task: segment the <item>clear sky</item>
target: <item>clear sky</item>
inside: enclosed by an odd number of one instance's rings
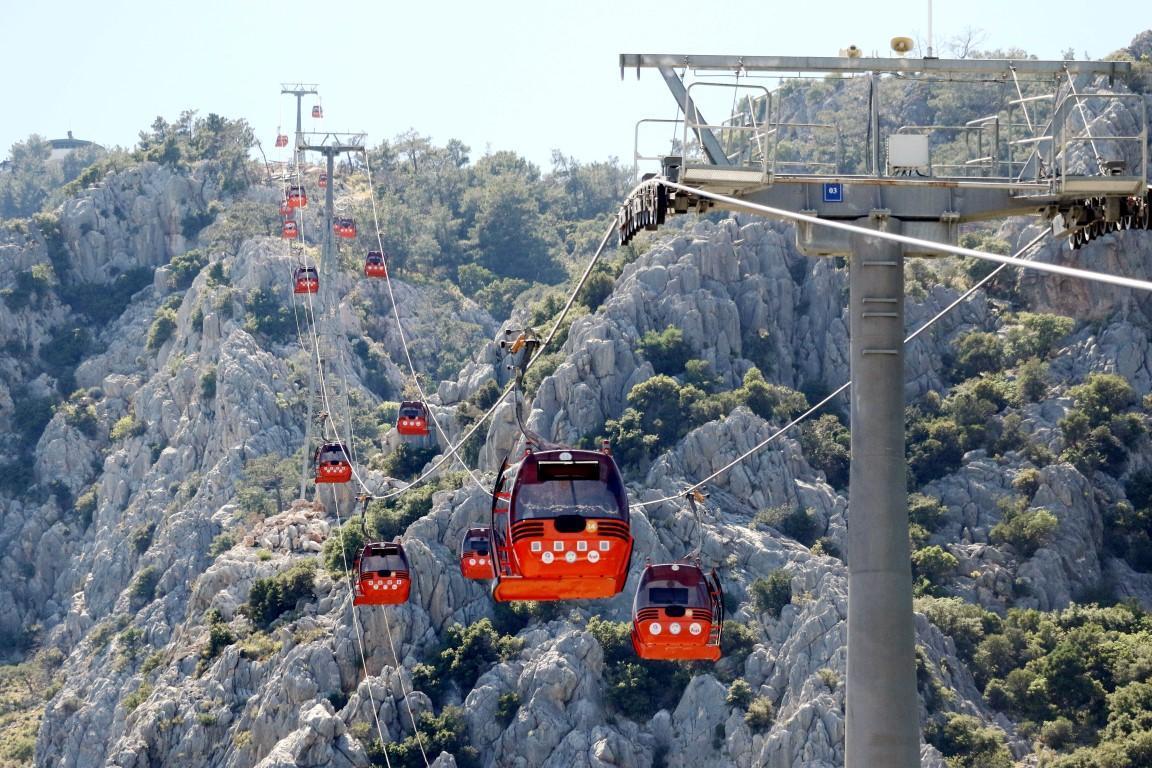
[[[656,71],[620,76],[617,55],[624,52],[753,55],[833,55],[850,44],[888,56],[888,39],[899,34],[927,41],[929,0],[685,1],[426,0],[345,0],[341,2],[206,0],[179,3],[133,0],[33,2],[29,0],[0,0],[2,110],[0,114],[0,155],[32,133],[56,139],[71,129],[76,137],[130,148],[158,114],[173,121],[184,108],[248,120],[270,153],[278,124],[290,133],[294,122],[294,99],[279,94],[281,81],[318,83],[325,119],[304,123],[320,130],[367,132],[370,145],[412,129],[440,144],[456,137],[471,147],[473,160],[490,151],[512,149],[548,171],[553,148],[586,163],[616,157],[631,163],[635,122],[644,117],[673,118],[676,106]],[[1081,0],[1049,0],[1041,6],[1021,0],[934,0],[932,26],[937,56],[948,56],[948,42],[973,32],[979,49],[1020,48],[1043,59],[1057,59],[1070,47],[1078,59],[1103,57],[1128,43],[1143,29],[1137,13],[1095,13]]]

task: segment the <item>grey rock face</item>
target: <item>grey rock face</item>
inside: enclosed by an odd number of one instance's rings
[[[470,691],[449,684],[441,701],[415,689],[417,664],[433,661],[449,626],[504,617],[481,584],[462,578],[456,551],[465,529],[489,520],[491,473],[519,436],[511,405],[502,405],[489,426],[475,482],[433,495],[430,511],[408,526],[403,538],[415,575],[410,603],[394,608],[352,608],[348,576],[318,571],[313,588],[262,631],[246,615],[254,585],[301,563],[315,563],[350,511],[350,489],[286,503],[265,519],[250,519],[235,491],[246,461],[265,454],[288,455],[303,442],[305,361],[292,344],[272,344],[244,328],[245,298],[254,290],[280,290],[292,262],[275,241],[253,237],[225,255],[227,286],[198,277],[182,298],[170,340],[148,352],[144,342],[168,285],[162,274],[100,336],[100,351],[78,366],[77,386],[99,389],[95,438],[58,413],[41,436],[34,458],[36,480],[96,497],[90,524],[84,525],[58,501],[6,503],[0,521],[4,574],[34,573],[6,581],[0,600],[4,630],[42,621],[48,643],[65,650],[64,684],[44,715],[35,764],[63,768],[164,765],[365,767],[378,724],[387,748],[409,737],[421,716],[461,704],[465,735],[485,766],[652,766],[658,755],[669,766],[843,766],[847,568],[756,520],[771,506],[810,510],[818,533],[844,549],[851,505],[808,462],[793,432],[710,479],[702,527],[677,499],[686,486],[718,472],[776,431],[744,407],[694,430],[654,460],[645,478],[630,478],[636,548],[628,585],[613,599],[572,603],[518,631],[523,650],[485,670]],[[845,268],[796,255],[786,226],[731,219],[690,225],[628,265],[603,308],[573,324],[559,364],[532,401],[528,426],[551,439],[574,442],[621,415],[632,387],[656,373],[637,347],[643,334],[677,325],[696,356],[732,386],[757,362],[770,381],[796,388],[834,389],[848,377]],[[934,540],[960,559],[954,591],[991,609],[1022,605],[1056,609],[1109,573],[1142,601],[1152,593],[1147,577],[1103,556],[1103,490],[1120,499],[1123,483],[1089,478],[1060,462],[1044,467],[1029,509],[1047,509],[1061,522],[1052,540],[1027,559],[989,541],[1025,457],[975,454],[927,488],[949,511]],[[694,676],[672,706],[634,723],[611,704],[605,651],[586,628],[590,617],[629,621],[632,594],[645,561],[671,561],[697,549],[706,566],[719,568],[744,649]],[[69,203],[60,215],[73,269],[88,282],[105,283],[111,271],[161,264],[185,248],[180,224],[211,192],[164,168],[144,165]],[[462,433],[467,400],[489,381],[507,382],[492,320],[465,302],[445,327],[444,297],[398,281],[396,304],[419,369],[434,371],[467,347],[479,350],[461,372],[429,389],[442,449]],[[1055,395],[1093,371],[1120,371],[1144,394],[1152,384],[1141,299],[1062,291],[1023,279],[1020,287],[1042,307],[1082,310],[1103,301],[1102,319],[1127,310],[1132,317],[1075,336],[1050,364]],[[368,364],[349,337],[387,355],[377,387],[400,391],[408,377],[391,304],[345,276],[335,284],[337,336],[329,357],[339,391],[373,408],[383,399],[366,386]],[[960,332],[999,324],[994,303],[980,299],[959,309],[908,349],[906,386],[909,397],[945,387],[942,349]],[[996,723],[948,639],[921,617],[916,635],[932,673],[956,698],[923,703],[923,716],[959,710]],[[1058,454],[1067,397],[1020,406],[1024,431]],[[0,322],[34,348],[67,310],[50,303],[18,313],[0,303]],[[735,677],[772,705],[773,721],[755,729],[726,697]],[[778,570],[791,581],[792,600],[776,616],[759,610],[755,585]],[[938,286],[908,305],[909,328],[932,316],[957,295]],[[41,243],[0,241],[24,269],[47,260]],[[1103,244],[1105,262],[1119,270],[1138,265],[1137,259]],[[7,428],[15,405],[9,386],[0,389],[0,428]],[[402,482],[361,468],[371,488],[398,488]],[[114,441],[106,435],[124,416],[137,425]],[[925,745],[921,763],[942,768],[943,756]],[[446,753],[427,755],[440,768],[458,764]],[[0,359],[4,381],[15,380],[13,364]],[[210,370],[216,377],[211,397],[202,385]]]

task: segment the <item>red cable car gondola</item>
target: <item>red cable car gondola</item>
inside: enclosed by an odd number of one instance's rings
[[[327,187],[328,177],[326,173],[322,173],[319,175],[318,184],[319,188],[324,189]]]
[[[466,579],[485,580],[493,578],[493,566],[490,549],[490,537],[489,528],[485,527],[469,528],[463,537],[460,547],[460,565],[462,574]]]
[[[708,577],[697,563],[682,561],[676,563],[647,565],[643,572],[634,598],[631,639],[636,654],[643,659],[718,661],[721,656],[721,639],[724,616],[722,588],[715,571]]]
[[[398,537],[393,543],[377,542],[366,544],[354,563],[355,579],[353,605],[397,605],[408,601],[410,593],[411,579],[409,564],[402,545]]]
[[[276,138],[275,145],[278,148],[282,148],[288,146],[288,136],[284,134],[280,134],[278,133]]]
[[[299,233],[297,223],[293,220],[289,219],[284,221],[282,224],[282,237],[290,239],[297,237]]]
[[[321,105],[317,104],[312,107],[311,117],[316,118],[323,118],[323,111]]]
[[[397,431],[404,436],[426,436],[430,433],[427,424],[427,409],[422,401],[403,401],[399,408],[397,424]]]
[[[345,217],[335,219],[333,226],[334,232],[340,237],[348,239],[352,239],[356,237],[357,233],[357,228],[354,219]]]
[[[315,483],[344,483],[349,482],[352,476],[352,470],[349,453],[342,442],[327,442],[318,448],[315,454]]]
[[[306,207],[308,203],[305,187],[301,185],[293,185],[288,188],[285,199],[289,207],[293,208]]]
[[[496,568],[493,598],[498,601],[604,598],[620,593],[626,583],[633,545],[626,492],[615,460],[606,452],[562,448],[529,452],[516,464],[503,463],[493,494],[491,542]]]
[[[299,267],[294,270],[294,293],[301,294],[317,293],[319,283],[317,270],[313,267]]]
[[[383,254],[378,251],[368,251],[365,261],[364,272],[367,277],[382,278],[387,277],[387,266]]]

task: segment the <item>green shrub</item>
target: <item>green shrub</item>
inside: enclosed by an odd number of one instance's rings
[[[1044,359],[1050,355],[1058,342],[1067,336],[1075,328],[1075,322],[1072,318],[1049,314],[1041,314],[1021,312],[1015,318],[1019,325],[1009,326],[1005,337],[1008,357],[1018,360],[1031,358]]]
[[[1050,541],[1059,524],[1055,515],[1044,509],[1029,509],[1011,515],[993,527],[989,535],[992,543],[1008,543],[1023,557],[1027,558],[1033,556],[1037,550]]]
[[[205,401],[210,401],[214,399],[216,395],[217,385],[217,368],[213,366],[202,374],[200,380],[201,399]]]
[[[60,291],[61,299],[77,312],[86,315],[96,327],[105,326],[121,315],[131,301],[132,296],[149,285],[154,277],[154,269],[146,267],[132,269],[118,276],[109,283],[77,283],[61,286]]]
[[[237,639],[235,634],[222,620],[209,623],[209,637],[208,644],[201,652],[201,658],[207,661],[214,659],[227,647],[235,643]]]
[[[950,768],[1011,768],[1014,763],[1006,745],[1003,732],[993,727],[984,727],[978,719],[969,715],[953,714],[942,724],[932,721],[924,730],[925,740],[934,746],[947,758]]]
[[[721,642],[721,650],[724,658],[728,659],[734,667],[741,668],[759,640],[756,630],[744,623],[731,620],[724,620]]]
[[[76,500],[74,504],[74,510],[80,519],[85,529],[91,524],[92,519],[97,507],[98,501],[95,484],[86,489]]]
[[[928,532],[935,532],[947,514],[947,508],[936,498],[919,493],[910,493],[907,500],[910,522],[923,526]]]
[[[638,722],[646,721],[660,709],[675,707],[691,677],[685,667],[672,662],[639,660],[635,657],[630,640],[631,622],[613,622],[594,617],[588,621],[587,631],[595,637],[603,650],[605,662],[604,681],[607,701],[620,714]]]
[[[258,579],[254,582],[249,595],[247,611],[254,624],[262,629],[266,629],[285,612],[294,608],[299,600],[313,597],[316,563],[312,560],[306,560],[273,577]]]
[[[1048,390],[1047,378],[1048,366],[1037,358],[1031,358],[1020,365],[1017,370],[1016,385],[1016,393],[1019,400],[1026,403],[1037,402],[1044,397]]]
[[[418,475],[425,465],[434,459],[439,452],[437,447],[420,447],[412,443],[403,442],[393,451],[375,466],[389,476],[409,480]]]
[[[840,489],[847,488],[849,479],[851,438],[849,430],[833,414],[823,414],[816,419],[806,421],[802,424],[799,440],[806,459],[810,465],[824,473],[827,481],[833,488]]]
[[[269,289],[252,288],[247,295],[244,303],[246,311],[244,327],[249,333],[260,334],[276,343],[288,343],[296,333],[296,321],[291,309],[282,304],[275,293]]]
[[[730,706],[742,709],[747,709],[753,698],[753,692],[748,682],[742,678],[738,678],[731,683],[728,689],[726,697],[726,703]]]
[[[911,558],[914,577],[920,581],[920,590],[929,591],[942,586],[941,582],[945,577],[953,574],[960,563],[958,559],[938,545],[934,545],[913,551]]]
[[[760,696],[752,700],[745,716],[745,722],[754,733],[765,733],[770,729],[774,721],[775,711],[770,699]]]
[[[375,766],[390,765],[394,768],[425,768],[424,754],[438,755],[444,752],[453,755],[457,768],[480,768],[481,764],[478,750],[468,744],[467,725],[462,707],[448,705],[437,717],[426,711],[420,715],[417,729],[420,734],[420,740],[415,736],[409,736],[400,741],[391,741],[385,749],[376,738],[367,743],[365,751],[370,763]]]
[[[434,661],[430,664],[418,664],[413,671],[414,685],[434,699],[441,698],[447,684],[455,684],[464,696],[471,691],[479,677],[496,663],[507,661],[517,654],[523,646],[523,641],[510,635],[503,635],[496,630],[489,619],[485,618],[466,627],[456,624],[449,627],[446,632],[444,645],[434,655]]]
[[[348,520],[345,525],[333,531],[325,541],[321,557],[328,573],[334,579],[344,578],[352,567],[355,559],[361,551],[365,543],[365,536],[358,519]]]
[[[742,385],[736,392],[737,396],[754,413],[767,421],[777,424],[786,423],[807,409],[808,405],[804,395],[787,387],[767,382],[758,368],[753,367],[745,374]]]
[[[195,278],[208,262],[208,255],[198,249],[190,249],[184,253],[174,256],[169,264],[171,285],[173,289],[183,291],[190,287]]]
[[[130,714],[152,694],[152,686],[148,681],[139,686],[136,690],[129,694],[123,699],[122,703],[126,714]]]
[[[766,613],[778,619],[784,607],[791,603],[792,597],[791,577],[786,570],[781,569],[771,572],[767,578],[755,580],[750,587],[753,604],[759,612]]]
[[[943,632],[952,638],[959,656],[967,662],[971,660],[978,645],[987,634],[998,631],[1000,627],[1000,619],[995,614],[980,607],[966,602],[959,598],[947,598],[919,597],[915,603],[915,609],[925,614],[929,620]]]
[[[684,371],[685,365],[692,355],[691,347],[685,342],[682,329],[669,325],[662,332],[650,331],[646,332],[639,341],[639,347],[644,356],[652,365],[656,374],[677,375]]]
[[[589,275],[578,296],[578,301],[593,312],[610,296],[615,286],[615,281],[611,274],[597,269]]]
[[[139,571],[129,587],[129,596],[133,604],[138,607],[143,605],[154,599],[156,589],[159,579],[159,573],[155,565],[149,565]]]
[[[133,549],[138,553],[142,553],[148,549],[152,542],[156,528],[155,522],[142,525],[134,529],[129,537],[129,542],[133,545]]]
[[[520,699],[517,693],[513,692],[509,692],[500,695],[498,699],[498,704],[496,716],[497,720],[502,726],[507,727],[515,717],[520,707]]]
[[[755,518],[756,523],[768,525],[806,546],[811,546],[819,533],[819,523],[815,513],[812,509],[798,507],[792,508],[787,505],[781,505],[760,511]]]
[[[978,331],[972,331],[958,338],[953,344],[952,352],[945,360],[945,364],[949,369],[949,376],[953,382],[960,382],[986,372],[997,371],[1003,366],[1005,359],[1004,343],[997,334]]]
[[[137,420],[133,411],[117,420],[110,431],[110,439],[115,442],[123,440],[143,434],[145,430],[145,426],[142,422]]]

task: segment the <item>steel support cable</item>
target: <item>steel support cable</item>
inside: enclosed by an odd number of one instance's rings
[[[849,380],[804,412],[774,432],[762,441],[721,468],[677,494],[630,505],[631,509],[644,508],[679,499],[701,488],[708,483],[758,452],[821,409],[828,403],[848,389],[853,383]],[[915,330],[904,339],[904,345],[909,343],[980,289],[1007,267],[1008,263],[1001,263],[998,267],[968,289],[938,313]],[[1045,230],[1016,252],[1017,257],[1024,254],[1049,234]]]
[[[370,495],[373,500],[385,500],[394,498],[419,485],[436,472],[450,458],[456,458],[469,472],[475,483],[491,497],[491,490],[479,481],[456,451],[495,413],[509,393],[515,389],[515,380],[509,382],[491,407],[469,427],[454,445],[449,440],[449,448],[427,469],[404,487],[380,494]],[[524,367],[525,372],[543,354],[557,333],[560,326],[606,247],[615,229],[615,216],[609,226],[600,243],[560,312],[557,316],[548,335]],[[365,152],[365,160],[368,172],[373,215],[379,249],[383,252],[377,209],[369,159]],[[393,295],[389,276],[386,280],[406,356],[408,352],[407,345],[403,341],[403,330],[399,322],[398,307]],[[419,382],[409,355],[408,362],[419,389]],[[437,429],[448,438],[437,422]],[[356,476],[365,491],[364,483]]]
[[[353,627],[364,672],[366,677],[368,676],[368,668],[364,646],[362,626],[354,600],[354,595],[350,593],[349,597],[353,599],[352,607]],[[340,547],[346,578],[353,584],[353,578],[349,567],[344,538],[344,530],[339,509],[338,496],[333,488],[333,496],[334,506],[338,522],[338,534],[340,538]],[[385,756],[386,768],[391,768],[391,763],[387,753],[386,743],[373,692],[371,682],[367,685],[373,716],[381,745],[381,749]]]
[[[1096,162],[1098,173],[1103,174],[1104,170],[1101,156],[1095,143],[1081,96],[1077,91],[1076,87],[1069,70],[1066,68],[1064,69],[1072,96],[1076,100],[1076,104]],[[1066,156],[1065,161],[1065,174],[1068,174],[1068,159]]]
[[[342,443],[338,425],[332,411],[320,346],[320,341],[315,318],[315,308],[311,300],[312,294],[307,294],[307,305],[312,318],[312,338],[315,351],[320,390],[323,400],[336,440]],[[346,575],[351,581],[351,572],[348,566],[346,549],[344,543],[343,523],[339,508],[338,496],[333,488],[334,509],[337,519],[342,557]],[[364,648],[362,626],[355,604],[353,604],[353,623],[363,667],[366,675],[368,671]],[[388,758],[382,727],[379,721],[373,692],[370,683],[368,687],[373,713],[386,763],[389,768],[391,764]],[[426,766],[430,765],[423,746],[422,738],[417,728],[404,688],[402,673],[398,670],[402,691]],[[335,317],[326,317],[325,320],[333,321]],[[393,646],[393,654],[395,659],[395,650]],[[328,278],[335,280],[334,276]]]
[[[392,637],[387,614],[385,613],[384,619],[386,634],[396,667],[401,689],[402,697],[410,717],[410,721],[419,746],[426,768],[431,768],[423,741],[422,735],[417,725],[403,678],[402,668]]]
[[[421,383],[411,355],[406,335],[400,320],[399,309],[391,282],[391,274],[385,269],[385,282],[404,356],[416,388],[425,407],[425,412],[432,422],[436,431],[444,440],[448,447],[448,454],[456,459],[465,470],[476,485],[483,490],[487,489],[458,451],[463,442],[453,446],[451,438],[438,419],[430,406],[430,401]],[[384,251],[377,207],[371,166],[367,151],[364,151],[366,170],[375,233],[380,254]],[[358,474],[357,478],[364,491],[368,491]]]
[[[614,218],[576,287],[562,311],[558,315],[549,334],[533,356],[525,365],[525,372],[543,353],[556,334],[561,323],[574,302],[577,293],[583,286],[615,230],[615,218]],[[464,434],[456,445],[462,445],[487,419],[491,417],[503,402],[507,395],[515,389],[515,379],[506,385],[504,390],[494,403]],[[376,499],[389,499],[400,495],[421,483],[437,471],[440,466],[450,457],[446,452],[428,469],[405,487],[372,497]],[[485,492],[491,495],[491,491],[484,487]]]
[[[836,220],[823,219],[810,215],[750,202],[736,198],[695,188],[659,178],[643,182],[635,188],[634,192],[648,185],[661,185],[677,190],[720,202],[735,209],[764,214],[773,217],[804,222],[884,240],[915,246],[927,250],[1023,267],[1029,269],[1146,291],[1152,291],[1152,282],[1145,280],[1114,275],[1055,264],[1024,260],[1013,256],[1005,256],[894,233],[886,232]]]

